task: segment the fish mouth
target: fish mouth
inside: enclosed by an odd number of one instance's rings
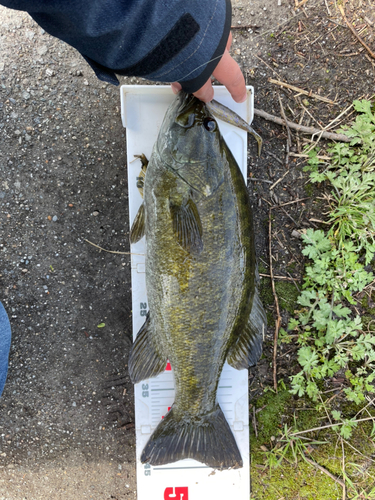
[[[188,129],[192,127],[197,125],[201,125],[206,117],[212,117],[205,104],[193,95],[184,92],[180,92],[179,97],[179,102],[176,111],[175,123],[179,124],[183,128]]]

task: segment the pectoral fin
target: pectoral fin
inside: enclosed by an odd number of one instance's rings
[[[128,365],[129,372],[132,382],[136,383],[155,376],[164,371],[167,363],[167,355],[161,357],[155,348],[153,339],[152,338],[152,328],[149,313],[144,324],[138,333],[130,354]]]
[[[137,213],[132,225],[130,232],[130,241],[132,244],[136,243],[144,236],[145,232],[145,212],[144,203],[142,203]]]
[[[170,211],[172,219],[173,229],[176,238],[179,244],[188,252],[194,254],[199,254],[203,248],[202,233],[203,233],[201,221],[197,207],[193,200],[190,197],[186,203],[179,205],[171,203],[170,206]]]
[[[252,310],[248,322],[243,331],[238,337],[235,343],[231,348],[227,357],[228,364],[238,370],[247,368],[256,364],[261,356],[262,350],[263,336],[265,333],[267,325],[266,313],[261,302],[257,290],[254,296]]]

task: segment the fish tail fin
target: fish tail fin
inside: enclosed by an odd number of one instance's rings
[[[193,417],[190,419],[185,416],[178,419],[173,406],[152,434],[143,451],[141,457],[142,463],[148,463],[152,465],[162,465],[188,458],[194,459],[211,467],[217,469],[239,468],[243,466],[242,458],[233,434],[218,403],[213,411],[202,416]]]

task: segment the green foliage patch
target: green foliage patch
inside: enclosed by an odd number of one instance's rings
[[[303,289],[297,300],[300,308],[289,322],[288,331],[281,330],[281,342],[291,341],[291,334],[296,337],[299,345],[298,356],[301,371],[291,378],[292,393],[301,397],[306,394],[316,402],[320,396],[319,382],[331,378],[339,373],[345,377],[346,382],[344,390],[347,400],[358,404],[364,401],[366,393],[375,393],[375,336],[373,330],[364,330],[361,317],[350,306],[356,304],[352,295],[362,290],[375,279],[368,267],[375,255],[375,117],[369,101],[353,101],[354,108],[358,113],[355,124],[341,131],[352,139],[349,143],[338,143],[330,148],[331,162],[321,164],[316,151],[311,151],[307,168],[312,182],[325,182],[331,186],[330,194],[325,195],[329,205],[329,231],[308,229],[302,236],[304,246],[302,253],[310,260],[305,270]],[[345,420],[336,412],[332,416],[342,424],[340,430],[342,436],[348,439],[355,425],[351,420]]]

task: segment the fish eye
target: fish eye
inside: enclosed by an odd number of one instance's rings
[[[217,127],[217,123],[216,122],[213,118],[207,117],[206,117],[203,122],[203,124],[206,130],[210,132],[214,132],[215,131]]]

